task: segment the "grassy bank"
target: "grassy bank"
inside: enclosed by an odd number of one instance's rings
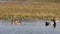
[[[60,2],[60,0],[29,0],[32,2]]]
[[[36,19],[49,19],[53,17],[59,17],[60,19],[60,4],[56,3],[37,3],[33,4],[35,3],[29,4],[10,4],[6,3],[8,4],[0,4],[0,19],[11,19],[15,17],[17,17],[27,19],[33,19],[31,18]]]
[[[60,0],[5,0],[6,1],[18,2],[60,2]],[[3,1],[5,1],[3,0],[1,0]]]

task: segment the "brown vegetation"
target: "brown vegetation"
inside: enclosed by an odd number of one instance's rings
[[[33,4],[35,3],[29,4],[17,4],[11,3],[13,4],[8,3],[6,4],[2,3],[4,4],[0,4],[0,18],[4,19],[5,17],[7,19],[17,17],[17,16],[21,18],[25,18],[30,19],[28,18],[33,19],[31,18],[37,19],[35,18],[42,19],[46,19],[47,18],[48,19],[54,17],[59,17],[60,19],[60,4],[58,3],[37,3]]]

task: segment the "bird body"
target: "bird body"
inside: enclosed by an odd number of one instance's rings
[[[21,21],[18,19],[13,19],[11,24],[13,24],[17,25],[21,24]]]
[[[49,24],[49,22],[46,21],[45,24],[47,27]]]

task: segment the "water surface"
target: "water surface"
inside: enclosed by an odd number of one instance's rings
[[[0,34],[60,34],[60,23],[59,21],[56,25],[56,28],[55,28],[51,25],[50,25],[46,27],[45,25],[45,21],[41,20],[37,21],[30,21],[32,22],[26,21],[24,21],[20,24],[22,25],[14,25],[10,24],[11,22],[10,21],[0,20]]]

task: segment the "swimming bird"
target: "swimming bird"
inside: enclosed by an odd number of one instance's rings
[[[46,21],[45,24],[47,27],[49,24],[49,22]]]
[[[17,25],[21,24],[21,21],[20,20],[15,18],[16,19],[13,19],[11,24],[13,24]]]
[[[54,29],[56,27],[56,23],[54,23],[53,25]]]
[[[51,19],[53,22],[53,27],[55,28],[56,27],[56,23],[55,19]]]

